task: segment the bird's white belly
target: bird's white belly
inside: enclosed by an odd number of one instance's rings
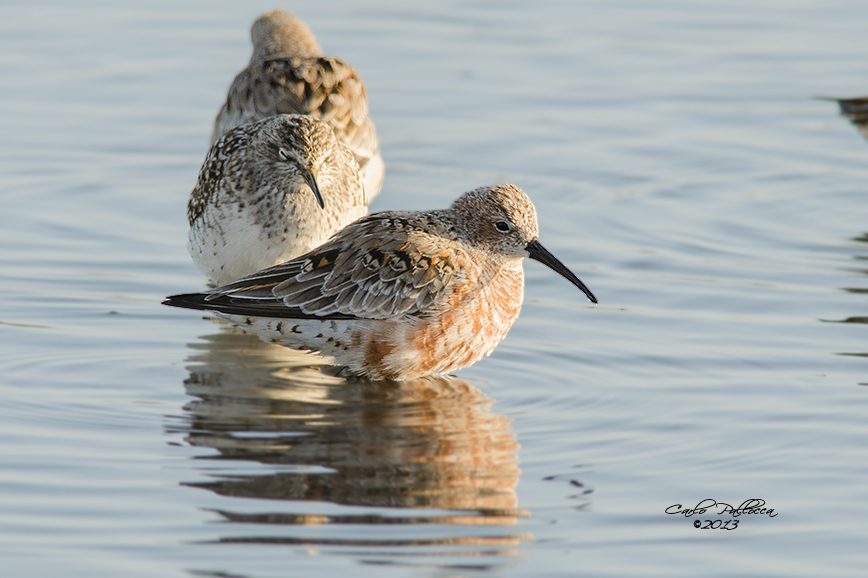
[[[273,231],[271,237],[255,219],[255,212],[238,210],[233,204],[210,209],[191,227],[188,248],[197,267],[219,286],[300,255],[326,240],[326,234],[305,240],[298,239],[294,226],[284,235],[283,230]]]

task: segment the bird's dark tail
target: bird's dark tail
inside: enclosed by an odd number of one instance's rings
[[[357,318],[351,315],[337,313],[321,316],[303,312],[299,307],[288,307],[279,299],[259,299],[243,298],[211,293],[193,293],[169,296],[161,303],[168,306],[198,310],[212,311],[225,314],[258,317],[265,317],[283,319],[347,320]]]
[[[206,301],[207,293],[194,293],[190,294],[185,294],[173,295],[166,298],[161,304],[174,307],[203,310],[216,311],[220,310],[212,302]]]

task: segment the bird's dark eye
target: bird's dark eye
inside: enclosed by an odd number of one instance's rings
[[[511,229],[509,224],[505,221],[498,221],[495,225],[496,229],[501,232],[506,233],[510,231]]]

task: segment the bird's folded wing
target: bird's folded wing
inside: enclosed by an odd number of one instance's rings
[[[254,96],[254,102],[274,108],[270,114],[287,113],[312,114],[331,125],[340,139],[352,149],[362,167],[377,151],[377,140],[374,126],[368,114],[367,97],[363,81],[353,68],[339,59],[332,57],[321,57],[309,58],[294,57],[290,58],[271,58],[264,61],[254,90],[263,94]]]
[[[362,319],[385,319],[408,315],[423,316],[437,300],[446,300],[449,292],[443,290],[459,275],[466,275],[468,267],[458,265],[469,262],[469,256],[456,244],[429,241],[430,234],[405,228],[389,230],[400,219],[393,221],[381,215],[367,217],[350,225],[318,249],[290,261],[262,271],[202,295],[197,305],[178,303],[170,304],[235,314],[266,316],[279,318]]]

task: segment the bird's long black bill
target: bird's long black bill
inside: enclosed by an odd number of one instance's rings
[[[594,303],[598,302],[596,298],[593,294],[578,277],[574,274],[562,263],[557,258],[541,245],[537,240],[529,242],[526,248],[531,259],[537,260],[558,273],[583,291],[590,301]]]
[[[320,192],[316,181],[315,174],[311,171],[304,171],[304,179],[311,189],[321,209],[325,208],[324,200]]]

